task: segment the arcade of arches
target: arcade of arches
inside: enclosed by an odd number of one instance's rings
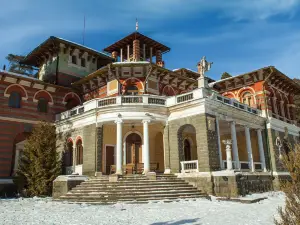
[[[144,146],[144,141],[143,126],[142,122],[128,122],[124,121],[122,125],[122,164],[124,168],[126,164],[127,165],[132,165],[133,169],[143,165],[145,161]],[[149,123],[149,130],[148,134],[149,138],[149,151],[150,171],[163,172],[165,168],[164,163],[163,132],[163,125],[159,123]],[[117,155],[117,142],[116,138],[117,126],[114,124],[103,124],[103,139],[102,170],[105,174],[111,173],[111,166],[116,165]],[[140,171],[132,171],[135,172],[142,172]]]
[[[150,165],[149,170],[162,173],[165,172],[165,164],[164,139],[163,133],[164,131],[164,125],[160,123],[149,122],[147,134],[149,139],[149,157],[146,156],[146,149],[144,143],[144,124],[135,122],[124,121],[122,125],[121,136],[121,165],[123,172],[132,173],[143,173],[144,165],[147,159]],[[231,139],[236,141],[236,145],[233,144],[232,151],[233,166],[235,169],[250,170],[266,170],[265,157],[265,143],[262,143],[262,133],[260,129],[255,129],[228,121],[222,120],[218,120],[218,127],[217,132],[219,132],[217,145],[219,157],[218,161],[221,169],[227,168],[225,145],[221,141]],[[107,123],[102,125],[103,129],[103,144],[101,170],[103,174],[110,174],[115,172],[117,161],[118,131],[117,125],[113,123]],[[177,163],[200,160],[197,150],[197,145],[203,140],[197,140],[196,128],[191,124],[186,124],[178,128],[177,132],[178,150],[179,157]],[[65,167],[82,166],[85,153],[83,147],[84,140],[78,139],[73,147],[73,142],[69,142],[67,149],[63,155]]]

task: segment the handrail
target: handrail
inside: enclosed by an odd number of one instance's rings
[[[189,161],[182,161],[180,162],[181,166],[181,172],[184,173],[199,172],[198,164],[198,160],[191,160]]]

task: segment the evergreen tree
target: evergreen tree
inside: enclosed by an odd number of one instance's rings
[[[30,135],[25,144],[22,156],[21,156],[19,164],[19,168],[17,174],[18,175],[25,180],[25,184],[26,194],[29,196],[50,196],[52,192],[52,184],[54,180],[61,172],[61,159],[60,155],[56,150],[57,146],[56,145],[57,138],[55,128],[55,126],[50,124],[46,122],[40,122],[33,130],[32,134]]]
[[[221,79],[223,79],[228,78],[233,76],[229,74],[230,73],[224,72],[221,77]]]
[[[274,220],[276,225],[300,225],[300,145],[297,145],[295,151],[289,151],[288,155],[284,154],[282,159],[286,168],[290,172],[291,176],[291,181],[283,184],[282,189],[286,196],[285,204],[284,208],[280,207],[278,211],[280,216],[281,217],[279,221]]]
[[[9,66],[8,71],[20,74],[28,75],[29,76],[33,76],[34,68],[32,66],[26,65],[21,65],[20,63],[25,57],[21,55],[8,54],[5,59],[9,61]]]

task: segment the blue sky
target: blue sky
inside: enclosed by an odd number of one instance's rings
[[[57,36],[82,44],[83,17],[86,16],[86,26],[85,45],[99,51],[135,30],[135,18],[138,18],[140,32],[157,40],[170,47],[171,51],[163,56],[167,68],[172,69],[185,67],[196,70],[196,64],[204,54],[208,61],[214,61],[209,76],[218,80],[222,72],[226,71],[234,75],[251,71],[266,66],[273,65],[287,75],[293,78],[300,78],[300,0],[142,0],[117,0],[113,1],[95,0],[54,0],[50,1],[42,0],[1,0],[0,27],[0,66],[7,63],[4,57],[10,53],[25,55],[50,36]]]

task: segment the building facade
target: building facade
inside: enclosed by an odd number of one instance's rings
[[[26,56],[22,64],[31,65],[38,69],[38,73],[37,78],[14,73],[0,69],[0,90],[1,94],[0,125],[0,178],[6,178],[7,182],[11,182],[8,178],[14,175],[17,169],[18,159],[22,152],[26,138],[31,132],[33,127],[40,121],[45,121],[54,123],[56,114],[72,108],[78,105],[82,104],[82,98],[71,87],[71,83],[100,68],[103,64],[113,60],[112,58],[104,54],[77,44],[54,37],[50,37],[30,53]]]
[[[272,66],[234,77],[216,81],[205,76],[204,72],[211,66],[205,59],[199,61],[197,71],[183,68],[174,70],[167,69],[162,57],[170,48],[138,32],[135,32],[104,49],[111,57],[101,53],[96,56],[88,48],[60,39],[55,39],[60,47],[55,56],[59,63],[55,63],[55,59],[49,60],[54,65],[58,65],[58,69],[46,69],[48,60],[33,63],[37,55],[44,55],[43,51],[51,45],[47,43],[30,53],[23,63],[40,66],[40,80],[66,86],[61,89],[72,88],[72,96],[78,96],[78,102],[70,105],[69,110],[54,115],[57,133],[64,137],[59,143],[64,163],[64,174],[76,173],[85,175],[147,173],[151,172],[162,173],[173,173],[209,193],[220,195],[235,195],[244,190],[246,185],[250,191],[270,190],[278,188],[280,179],[285,179],[288,175],[282,165],[280,157],[285,150],[284,143],[288,142],[292,145],[299,142],[299,127],[296,121],[294,98],[293,94],[299,93],[300,87],[292,80]],[[86,62],[91,62],[89,69],[77,74],[72,69],[82,69]],[[67,64],[60,63],[64,54],[68,55],[65,60],[70,60]],[[79,60],[81,67],[70,66]],[[93,68],[93,57],[97,63]]]

